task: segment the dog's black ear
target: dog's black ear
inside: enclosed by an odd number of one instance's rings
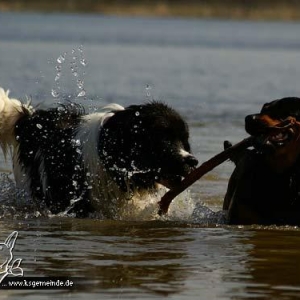
[[[274,119],[285,119],[290,116],[295,117],[299,122],[300,118],[300,98],[294,97],[286,97],[284,98],[275,100],[271,102],[267,103],[264,104],[262,108],[260,113],[262,114],[266,114],[270,116]]]

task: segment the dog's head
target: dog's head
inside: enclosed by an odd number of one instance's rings
[[[99,155],[106,169],[112,176],[117,183],[124,189],[128,189],[128,184],[138,188],[149,188],[154,187],[156,183],[160,183],[170,188],[177,183],[197,165],[198,161],[190,152],[189,137],[188,127],[179,114],[175,111],[166,105],[158,102],[152,102],[144,105],[133,105],[128,107],[124,110],[116,111],[113,116],[106,121],[100,133]]]
[[[265,156],[267,162],[274,171],[282,172],[293,166],[299,158],[300,150],[300,98],[285,98],[273,101],[265,104],[259,114],[248,115],[245,120],[245,128],[248,133],[255,138],[254,147]]]

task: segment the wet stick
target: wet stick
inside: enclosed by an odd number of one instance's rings
[[[158,214],[163,215],[167,213],[170,204],[175,197],[186,189],[198,180],[204,175],[225,161],[233,156],[240,151],[249,147],[252,145],[253,137],[249,137],[221,152],[207,161],[187,175],[181,182],[180,184],[173,189],[169,190],[161,199],[159,203],[159,210]]]

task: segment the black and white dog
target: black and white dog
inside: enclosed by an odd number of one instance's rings
[[[53,214],[68,210],[72,210],[78,216],[85,216],[92,211],[100,211],[104,217],[112,218],[119,207],[134,195],[139,195],[155,193],[161,185],[169,188],[174,185],[193,168],[197,165],[198,161],[190,152],[188,127],[179,114],[167,105],[157,102],[139,105],[133,105],[125,108],[114,103],[97,113],[86,114],[81,106],[74,104],[62,105],[52,109],[42,110],[36,110],[30,105],[8,97],[9,93],[0,88],[0,144],[5,155],[12,153],[14,175],[18,186],[30,192],[33,198],[44,202]]]

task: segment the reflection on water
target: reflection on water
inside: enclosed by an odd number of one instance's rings
[[[207,287],[211,288],[222,281],[222,276],[231,271],[239,270],[240,266],[237,260],[241,261],[247,248],[242,244],[241,253],[235,254],[237,248],[241,248],[238,235],[222,228],[188,228],[186,224],[162,222],[127,222],[88,220],[79,220],[64,218],[56,218],[51,220],[45,220],[41,219],[18,223],[13,225],[20,228],[18,241],[15,250],[15,255],[23,258],[23,266],[25,276],[39,276],[44,275],[51,276],[84,277],[83,281],[78,281],[77,292],[92,291],[106,295],[121,295],[125,297],[144,295],[179,295],[189,293],[190,285],[196,289],[193,293],[195,297],[198,291]],[[215,291],[211,289],[206,292],[212,296]],[[1,221],[1,228],[8,226]],[[205,281],[209,279],[211,283]]]
[[[11,222],[1,221],[0,239],[4,239],[11,230],[19,229],[19,235],[14,252],[15,256],[23,259],[22,266],[25,276],[65,276],[76,281],[76,289],[69,291],[59,291],[61,295],[68,294],[75,298],[85,294],[116,298],[154,298],[168,295],[175,299],[196,299],[200,295],[205,299],[247,299],[251,298],[278,299],[298,299],[300,282],[299,274],[300,254],[298,250],[300,245],[300,229],[288,227],[245,227],[241,228],[212,226],[206,227],[182,223],[154,221],[148,222],[129,222],[73,219],[65,217],[61,218],[27,220]],[[29,299],[34,295],[47,295],[47,291],[37,290],[35,291],[22,291],[22,296]],[[16,296],[21,291],[16,291]]]
[[[300,290],[300,278],[299,274],[300,266],[300,255],[299,251],[300,241],[300,234],[299,229],[295,230],[291,230],[288,227],[282,230],[258,230],[250,238],[245,241],[245,245],[253,245],[252,249],[248,253],[249,257],[245,265],[246,269],[249,274],[249,285],[246,290],[247,293],[260,297],[266,294],[266,290],[270,299],[298,299]]]

